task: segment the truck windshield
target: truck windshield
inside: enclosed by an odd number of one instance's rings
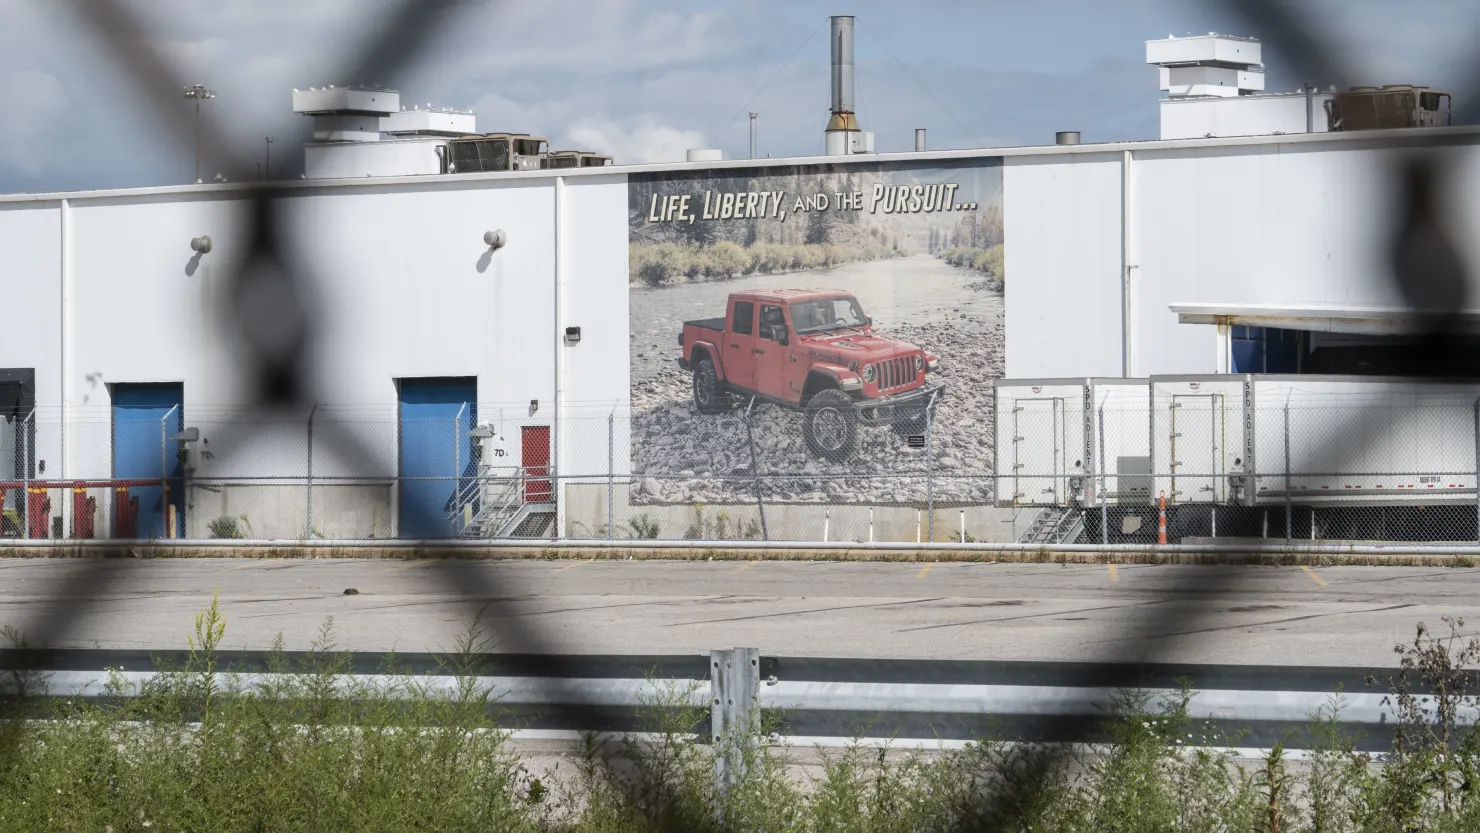
[[[798,333],[808,333],[861,327],[868,321],[856,299],[850,295],[791,303],[790,309],[793,326]]]

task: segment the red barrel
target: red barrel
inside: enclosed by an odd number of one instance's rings
[[[96,503],[95,499],[88,496],[85,487],[74,487],[73,498],[73,516],[72,537],[78,539],[89,539],[94,537],[94,530]]]
[[[33,539],[44,539],[49,537],[51,504],[47,488],[33,486],[28,488],[26,517],[29,530],[29,537]]]

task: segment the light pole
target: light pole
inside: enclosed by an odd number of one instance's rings
[[[184,90],[184,97],[195,101],[195,183],[201,184],[200,171],[200,107],[201,101],[215,98],[216,94],[202,85],[197,84],[188,86]]]

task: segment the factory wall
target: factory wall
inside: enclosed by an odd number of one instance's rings
[[[518,461],[520,426],[555,424],[557,386],[571,413],[602,412],[599,429],[560,428],[569,473],[608,470],[606,416],[624,405],[627,390],[626,181],[610,174],[560,186],[549,176],[311,188],[287,197],[288,253],[315,315],[307,374],[320,408],[314,413],[316,481],[355,477],[353,499],[339,500],[319,487],[317,528],[347,518],[344,503],[385,503],[350,525],[382,528],[395,513],[388,481],[397,474],[397,378],[475,377],[481,422],[507,423],[508,460]],[[245,265],[247,234],[239,192],[209,188],[70,198],[64,223],[61,201],[0,203],[0,250],[6,251],[6,325],[0,366],[36,368],[39,477],[105,479],[112,476],[111,388],[118,383],[183,382],[185,423],[202,431],[192,462],[194,480],[218,488],[200,492],[188,534],[223,512],[257,517],[256,534],[292,538],[307,530],[301,479],[307,474],[306,426],[311,404],[290,412],[244,413],[252,394],[238,364],[240,341],[226,314],[245,302],[230,295],[231,276]],[[563,267],[564,315],[556,319],[556,187],[569,230]],[[493,228],[506,231],[508,245],[492,252],[482,237]],[[567,320],[584,332],[581,344],[565,344],[561,336]],[[209,254],[192,252],[190,240],[205,234],[212,239]],[[557,351],[570,357],[557,376]]]
[[[1121,375],[1122,245],[1121,232],[1122,152],[1007,157],[1003,173],[1005,238],[1013,243],[1006,248],[1006,377],[1026,378]]]
[[[309,384],[321,401],[314,417],[314,476],[344,488],[316,495],[312,525],[301,500],[309,411],[243,416],[239,404],[249,399],[231,326],[220,313],[242,302],[228,295],[228,277],[243,266],[247,244],[240,188],[215,186],[0,198],[0,250],[4,255],[0,367],[36,368],[38,415],[37,458],[47,462],[46,477],[106,478],[111,473],[111,386],[122,383],[183,382],[185,423],[203,432],[193,477],[227,485],[194,495],[188,534],[222,513],[276,518],[256,534],[292,537],[312,527],[324,534],[396,534],[397,378],[474,377],[479,417],[514,462],[523,425],[552,427],[559,474],[588,482],[591,530],[606,523],[609,466],[620,481],[629,473],[633,336],[628,266],[630,224],[628,169],[557,177],[542,173],[314,183],[295,186],[286,198],[290,252],[316,313]],[[1021,378],[1213,373],[1225,369],[1226,339],[1213,326],[1180,324],[1173,303],[1394,306],[1402,303],[1386,277],[1395,188],[1389,151],[1363,136],[1322,135],[994,151],[1000,157],[1004,239],[1005,376]],[[1456,163],[1446,180],[1456,219],[1450,232],[1471,264],[1480,265],[1480,181],[1475,132],[1456,128],[1445,152]],[[985,157],[981,151],[904,155],[906,164]],[[482,236],[494,228],[507,232],[507,246],[491,252]],[[1125,274],[1130,274],[1130,321],[1121,321]],[[210,253],[192,253],[190,239],[210,235]],[[1123,365],[1122,344],[1128,328],[1131,364]],[[64,400],[70,408],[65,436],[59,425]],[[580,327],[579,343],[566,340],[566,327]]]

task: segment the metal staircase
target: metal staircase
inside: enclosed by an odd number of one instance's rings
[[[457,537],[475,539],[512,538],[550,538],[556,523],[556,505],[552,499],[552,476],[543,468],[535,478],[522,468],[516,469],[483,465],[479,467],[477,476],[460,487],[454,506],[453,522],[460,525]]]
[[[1050,507],[1042,510],[1021,537],[1019,543],[1048,545],[1069,544],[1076,542],[1084,532],[1084,519],[1082,510],[1077,507]]]

